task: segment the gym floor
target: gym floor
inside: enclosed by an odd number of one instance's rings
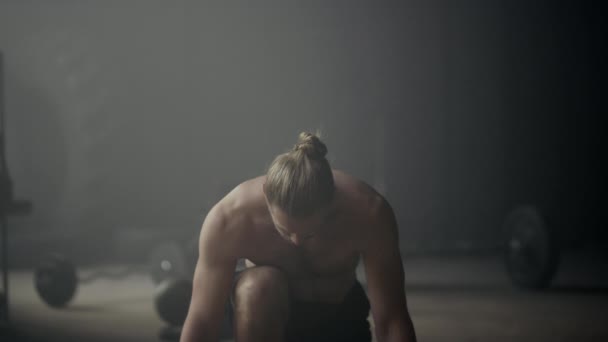
[[[536,293],[518,290],[511,286],[498,257],[494,256],[464,257],[411,257],[405,262],[407,298],[419,341],[433,342],[452,341],[580,341],[608,341],[608,281],[605,265],[575,264],[564,264],[550,289]],[[75,298],[66,309],[57,310],[46,307],[34,292],[32,272],[18,270],[10,275],[12,329],[17,336],[5,340],[32,341],[159,341],[159,333],[164,325],[153,308],[154,286],[146,274],[133,274],[122,280],[97,280],[80,288]]]

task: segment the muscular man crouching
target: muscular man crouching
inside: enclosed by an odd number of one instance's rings
[[[371,341],[371,336],[367,316],[371,307],[377,341],[415,341],[414,329],[407,309],[402,264],[398,244],[398,230],[393,212],[387,201],[370,186],[343,172],[332,170],[326,158],[327,148],[316,135],[301,132],[298,142],[291,151],[275,158],[266,175],[243,182],[211,209],[202,226],[199,244],[199,257],[194,275],[192,299],[181,337],[181,342],[200,341],[217,341],[226,302],[231,301],[235,341],[332,341]],[[365,269],[369,299],[356,279],[355,270],[360,256]],[[246,258],[248,267],[237,275],[234,271],[237,259]]]

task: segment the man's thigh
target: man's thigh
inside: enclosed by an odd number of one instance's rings
[[[286,328],[286,341],[290,342],[305,341],[329,341],[333,342],[342,341],[356,342],[361,341],[371,341],[371,331],[367,319],[370,307],[366,293],[360,284],[356,282],[345,297],[342,303],[332,304],[328,303],[299,301],[289,298],[289,317]],[[235,323],[234,311],[235,307],[235,292],[238,282],[246,272],[256,272],[256,267],[235,271],[230,299],[226,304],[225,331],[231,334]]]
[[[287,279],[279,269],[267,266],[256,266],[245,268],[237,268],[234,273],[231,292],[225,306],[224,325],[223,330],[232,334],[236,323],[236,308],[247,311],[255,317],[257,311],[263,315],[268,309],[275,308],[281,308],[280,311],[285,313],[289,303],[288,288]],[[251,290],[261,287],[261,290]],[[254,305],[250,304],[253,300]]]

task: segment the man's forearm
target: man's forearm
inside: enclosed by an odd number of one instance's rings
[[[186,321],[183,327],[182,332],[180,338],[180,342],[215,342],[219,341],[219,329],[213,328],[211,324],[207,326],[203,323],[196,323],[192,321]]]
[[[414,329],[413,324],[409,316],[405,318],[394,319],[391,321],[385,323],[381,323],[377,325],[375,330],[377,342],[416,342],[416,337]]]

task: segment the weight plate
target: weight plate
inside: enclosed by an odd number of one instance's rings
[[[542,289],[548,286],[557,269],[559,252],[553,233],[538,209],[533,206],[522,206],[512,211],[504,222],[505,242],[505,263],[508,274],[515,285],[526,289]]]
[[[49,256],[41,262],[35,270],[34,279],[35,288],[42,300],[50,306],[54,308],[64,307],[73,297],[77,288],[77,276],[75,266],[64,257],[58,254],[54,254]]]
[[[192,280],[182,278],[180,279],[171,277],[163,280],[157,287],[155,293],[155,308],[160,318],[172,326],[182,326],[186,318],[190,304],[192,289]]]
[[[150,270],[150,275],[155,284],[158,284],[165,279],[173,277],[178,278],[187,278],[191,277],[183,248],[177,241],[169,241],[160,244],[150,252],[148,265]]]

